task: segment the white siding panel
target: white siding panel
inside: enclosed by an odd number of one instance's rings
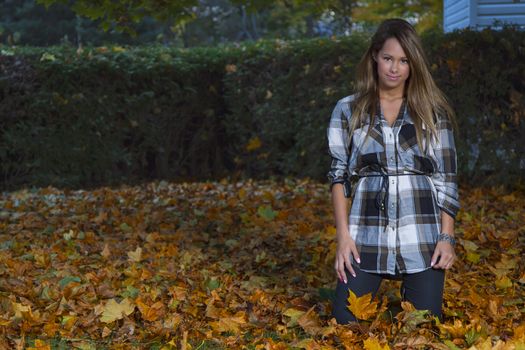
[[[469,18],[467,18],[463,20],[455,23],[454,25],[449,27],[451,31],[452,30],[457,29],[461,29],[469,27],[470,23],[468,19]]]
[[[515,2],[511,0],[478,0],[478,4],[482,5],[485,4],[515,4]]]
[[[464,1],[459,1],[451,5],[450,6],[447,10],[447,13],[450,15],[454,14],[454,13],[462,11],[466,11],[468,8],[468,1],[466,0],[462,0]]]
[[[450,1],[444,1],[444,30],[449,31],[469,25],[469,18],[468,20],[469,12],[469,6],[470,0],[464,0]],[[468,23],[465,26],[464,22]]]
[[[517,24],[525,27],[525,0],[444,0],[444,18],[443,23],[445,32],[457,29],[468,27],[476,27],[480,28],[488,26],[493,26],[495,21],[502,23]]]
[[[457,23],[459,29],[460,28],[466,28],[470,26],[470,23],[468,18],[465,19]]]
[[[478,5],[478,15],[483,16],[490,15],[488,16],[509,15],[525,15],[525,2],[520,4],[496,5]]]
[[[451,15],[448,17],[449,23],[456,23],[465,19],[468,19],[468,12],[464,11],[463,12],[459,12],[453,15]]]
[[[504,23],[516,24],[521,25],[525,25],[525,15],[516,15],[514,16],[509,15],[505,16],[488,16],[478,17],[477,22],[478,25],[483,26],[492,26],[496,20],[501,22]]]

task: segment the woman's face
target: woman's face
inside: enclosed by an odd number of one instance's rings
[[[396,38],[388,38],[385,42],[374,59],[377,63],[377,70],[379,81],[379,88],[382,90],[403,89],[406,80],[408,79],[410,72],[408,60],[403,49]]]

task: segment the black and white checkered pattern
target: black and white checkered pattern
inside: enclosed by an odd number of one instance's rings
[[[360,269],[369,272],[395,274],[396,269],[402,273],[414,273],[430,268],[430,262],[441,227],[441,209],[455,218],[460,206],[458,197],[456,152],[453,133],[450,121],[441,119],[437,124],[439,142],[428,142],[428,151],[425,155],[417,145],[416,132],[405,99],[395,122],[390,128],[382,113],[376,120],[365,142],[365,136],[370,124],[366,124],[354,131],[350,138],[348,128],[351,115],[350,105],[355,95],[350,95],[339,100],[333,110],[327,131],[329,150],[332,159],[331,168],[327,175],[331,185],[342,182],[345,175],[362,175],[354,185],[352,204],[349,215],[349,233],[355,241],[361,257]],[[405,173],[413,176],[388,176],[388,193],[386,205],[387,215],[376,205],[376,196],[381,187],[383,178],[379,176],[363,176],[372,173],[370,168],[379,165],[387,174]]]

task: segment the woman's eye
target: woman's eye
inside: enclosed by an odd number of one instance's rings
[[[390,57],[384,57],[384,59],[388,61],[389,59],[390,61]]]
[[[402,63],[407,64],[408,64],[408,60],[402,60]]]

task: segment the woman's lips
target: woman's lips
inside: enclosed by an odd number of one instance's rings
[[[396,80],[400,77],[399,76],[395,76],[387,75],[387,78],[390,80]]]

